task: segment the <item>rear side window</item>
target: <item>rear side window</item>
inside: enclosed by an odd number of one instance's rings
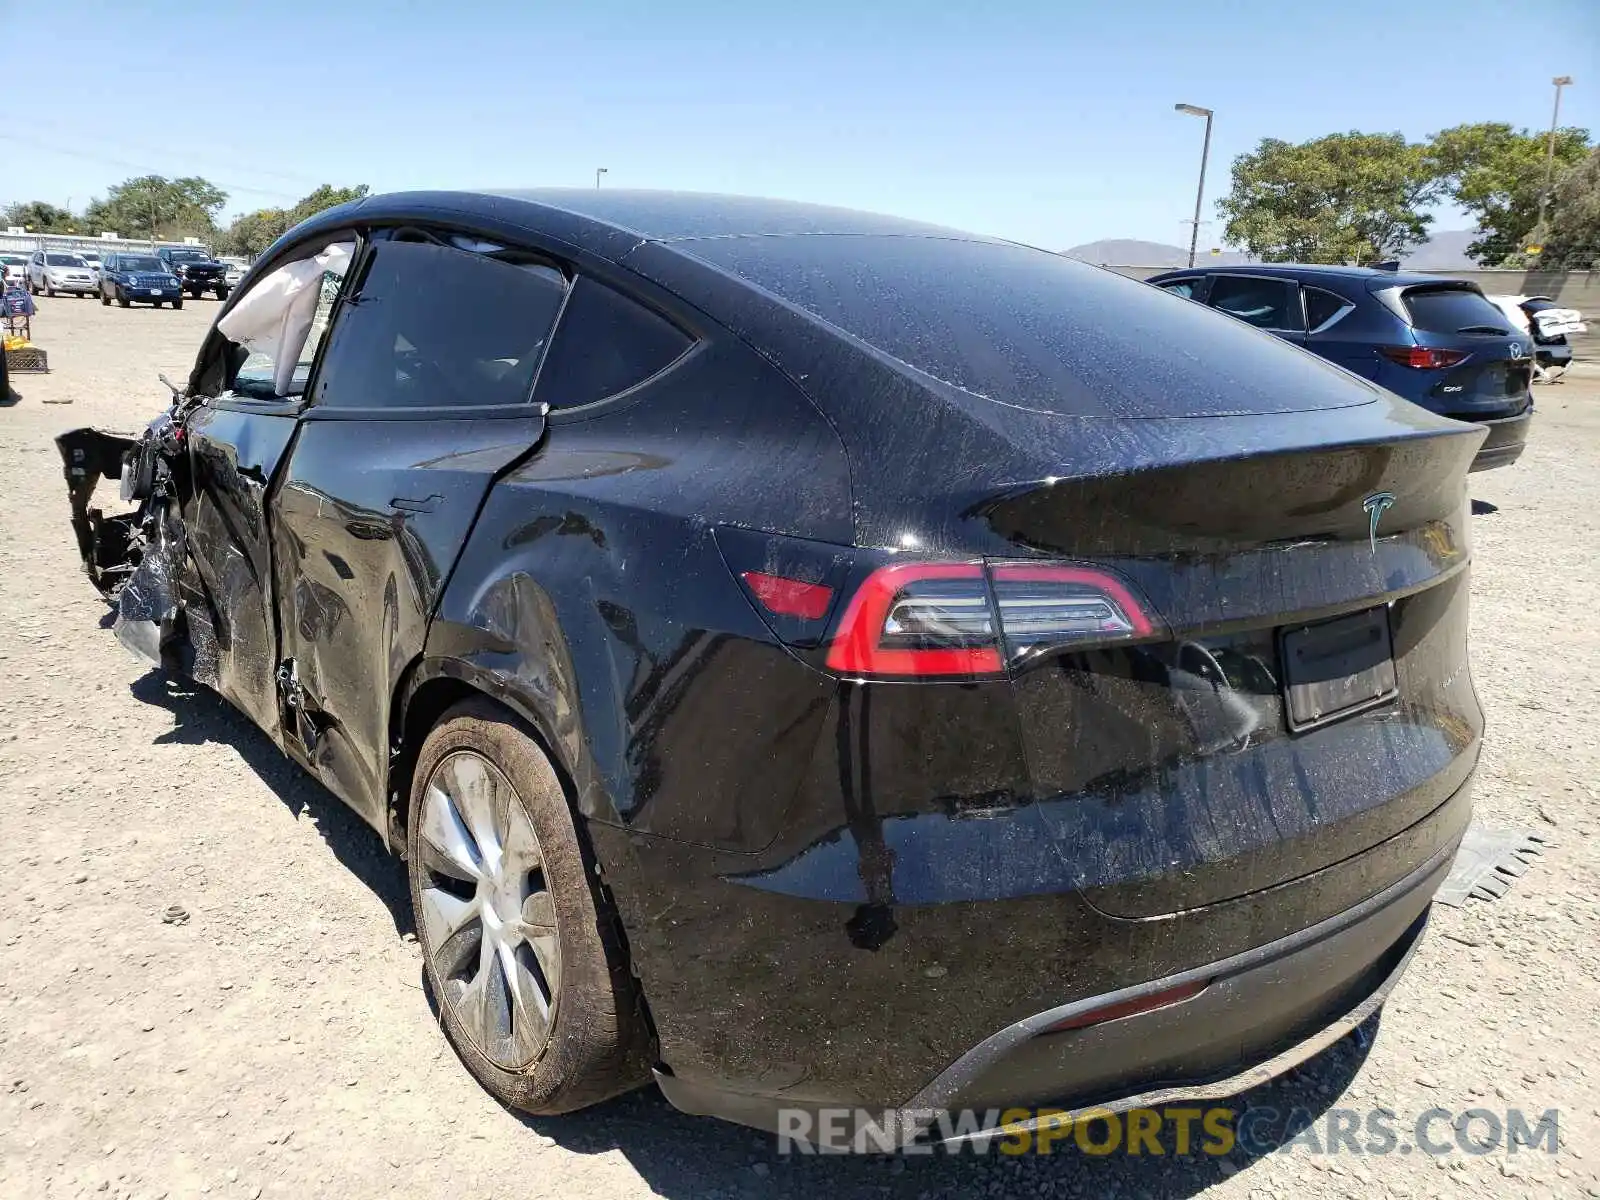
[[[1299,310],[1298,285],[1292,280],[1236,276],[1219,276],[1214,279],[1209,299],[1211,305],[1258,328],[1276,330],[1300,331],[1305,327]]]
[[[538,399],[558,410],[592,403],[637,385],[667,367],[692,345],[692,339],[665,319],[621,293],[584,276],[576,279],[539,379]]]
[[[1185,298],[1193,299],[1200,286],[1201,280],[1196,278],[1191,278],[1166,282],[1158,285],[1162,289]]]
[[[1352,309],[1354,305],[1343,297],[1319,288],[1305,287],[1302,291],[1305,307],[1307,326],[1312,331],[1318,331]]]
[[[567,287],[564,276],[553,267],[529,262],[510,262],[431,242],[387,241],[374,244],[374,259],[355,296],[339,316],[315,390],[315,403],[328,406],[371,408],[470,407],[519,405],[530,401],[534,378]]]
[[[1401,295],[1413,326],[1419,330],[1442,333],[1470,332],[1507,334],[1511,332],[1504,314],[1476,290],[1465,288],[1409,288]]]

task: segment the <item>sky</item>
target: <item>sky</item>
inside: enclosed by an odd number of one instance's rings
[[[1213,200],[1226,191],[1229,162],[1267,137],[1298,141],[1336,131],[1401,132],[1414,140],[1460,122],[1498,120],[1543,131],[1550,124],[1553,74],[1575,76],[1562,101],[1562,121],[1600,133],[1600,3],[1595,0],[1401,0],[1035,3],[708,0],[458,1],[355,0],[0,0],[8,63],[33,65],[7,87],[7,118],[0,122],[0,202],[39,199],[76,208],[134,174],[203,175],[230,192],[226,213],[289,204],[322,182],[384,191],[441,187],[594,186],[596,168],[607,168],[602,185],[769,195],[891,213],[1060,249],[1110,236],[1187,243],[1204,121],[1173,111],[1179,101],[1216,110],[1201,245],[1221,243]],[[1435,228],[1463,228],[1462,214],[1442,211]]]

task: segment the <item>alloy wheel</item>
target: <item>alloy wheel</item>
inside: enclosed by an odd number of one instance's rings
[[[469,749],[447,754],[434,769],[424,790],[419,837],[421,940],[441,990],[440,1002],[448,1005],[476,1049],[503,1070],[519,1070],[534,1062],[549,1038],[560,988],[561,956],[554,902],[545,878],[543,857],[528,813],[505,774],[489,760]]]

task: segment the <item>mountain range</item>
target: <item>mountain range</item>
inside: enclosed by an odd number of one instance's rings
[[[1135,239],[1105,239],[1069,248],[1063,254],[1099,265],[1118,265],[1175,268],[1187,265],[1187,247]],[[1477,236],[1476,230],[1442,230],[1436,232],[1425,242],[1401,258],[1401,266],[1407,270],[1446,271],[1471,269],[1476,265],[1466,254],[1467,245]],[[1246,253],[1229,251],[1213,254],[1203,247],[1196,256],[1198,265],[1240,265],[1255,261]]]

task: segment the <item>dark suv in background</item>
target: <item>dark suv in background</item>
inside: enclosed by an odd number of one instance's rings
[[[197,247],[160,247],[156,253],[168,270],[178,277],[185,292],[196,299],[209,290],[219,300],[225,300],[231,291],[226,282],[226,265],[212,259],[208,251]]]
[[[163,303],[170,303],[174,309],[183,308],[181,281],[158,256],[147,252],[139,253],[118,252],[107,254],[102,261],[99,284],[101,303],[108,306],[114,301],[125,309],[136,303],[149,303],[158,308]]]
[[[1159,274],[1147,282],[1224,312],[1322,356],[1440,415],[1485,425],[1490,431],[1472,466],[1474,471],[1511,464],[1522,454],[1532,414],[1531,380],[1534,345],[1474,284],[1462,280],[1368,268],[1280,264],[1187,270]]]

